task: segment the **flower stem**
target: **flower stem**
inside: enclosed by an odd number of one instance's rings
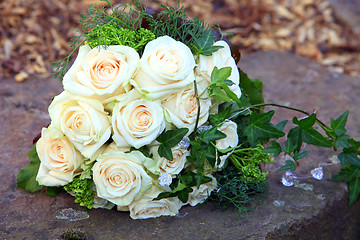
[[[197,104],[198,108],[196,120],[195,125],[194,131],[195,133],[197,129],[200,116],[200,100],[198,96],[198,92],[197,87],[196,80],[194,80],[194,88]]]

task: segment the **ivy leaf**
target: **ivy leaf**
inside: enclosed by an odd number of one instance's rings
[[[305,118],[300,120],[300,122],[295,116],[293,119],[293,123],[300,126],[302,129],[306,129],[313,128],[311,127],[315,124],[316,120],[316,114],[314,113],[309,116]]]
[[[282,131],[283,131],[284,128],[288,121],[289,120],[286,120],[282,121],[276,125],[274,127],[279,130]]]
[[[292,157],[295,161],[299,160],[299,159],[303,158],[311,152],[309,151],[302,151],[304,152],[294,154]]]
[[[211,86],[210,91],[210,96],[213,96],[216,101],[217,103],[218,101],[218,103],[223,101],[226,102],[230,102],[231,100],[231,98],[224,92],[220,86]]]
[[[37,154],[36,149],[36,142],[28,153],[28,156],[31,161],[25,167],[20,170],[17,176],[17,187],[25,189],[27,192],[31,192],[32,193],[37,191],[41,189],[43,186],[39,185],[37,181],[36,182],[36,178],[40,165],[40,160]]]
[[[272,117],[274,114],[274,110],[264,113],[256,113],[254,112],[250,117],[250,124],[244,128],[244,133],[248,138],[249,142],[251,146],[255,146],[256,144],[260,143],[260,140],[267,140],[271,138],[279,138],[285,135],[284,132],[281,131],[271,125],[270,121]]]
[[[335,134],[338,136],[345,134],[346,130],[345,127],[347,120],[349,112],[350,111],[345,111],[344,113],[335,120],[334,119],[330,119],[331,123],[331,127]]]
[[[273,154],[276,157],[282,152],[281,147],[279,143],[275,141],[271,141],[271,146],[268,147],[262,150],[264,151],[261,152]]]
[[[336,136],[334,140],[334,144],[336,148],[340,147],[340,146],[344,148],[348,148],[350,146],[349,143],[350,136],[345,134],[338,136]]]
[[[319,133],[319,132],[312,128],[308,128],[310,129],[302,129],[302,137],[303,141],[309,144],[325,147],[329,148],[332,147],[332,143],[326,138]]]
[[[210,123],[213,125],[217,125],[217,124],[221,123],[227,119],[231,116],[232,106],[234,104],[230,103],[224,103],[219,106],[219,111],[217,114],[213,114],[209,116]]]
[[[171,147],[167,147],[166,145],[162,144],[160,146],[159,144],[158,152],[161,157],[164,157],[170,161],[173,161],[173,156],[172,152]]]
[[[229,80],[225,79],[227,80],[224,80],[228,87],[229,86],[235,85],[235,83],[233,81]]]
[[[46,189],[46,195],[49,196],[55,197],[56,196],[64,189],[61,187],[51,187],[47,186]]]
[[[213,34],[212,31],[208,31],[200,38],[198,40],[190,30],[190,33],[195,40],[197,45],[195,47],[198,53],[207,56],[211,56],[213,52],[215,52],[219,49],[223,48],[223,46],[214,46]]]
[[[353,180],[349,182],[348,186],[349,190],[349,205],[352,205],[357,199],[360,193],[360,180],[359,176],[356,176]]]
[[[299,152],[301,148],[302,144],[302,131],[300,127],[293,127],[289,132],[287,136],[287,140],[285,146],[286,150],[284,150],[285,152],[290,153],[294,151]]]
[[[338,155],[338,158],[341,164],[342,165],[344,166],[346,162],[347,162],[354,165],[358,167],[360,167],[360,160],[355,153],[351,152],[346,152],[346,149],[344,149],[344,151]]]
[[[240,87],[242,91],[242,97],[241,99],[246,96],[250,105],[254,105],[264,103],[263,94],[263,86],[261,81],[257,79],[250,79],[247,74],[242,71],[239,68],[241,82],[240,80]],[[244,100],[240,102],[244,103]],[[248,105],[246,106],[241,106],[243,107],[247,107]]]
[[[216,129],[218,128],[211,128],[203,133],[203,142],[207,144],[213,141],[227,137],[226,136],[226,134],[225,134],[220,131]]]
[[[173,147],[180,142],[187,133],[189,130],[186,128],[179,128],[181,129],[176,129],[165,131],[164,132],[160,134],[156,140],[161,143],[160,144],[158,150],[159,155],[171,161],[173,160],[173,157],[171,148]]]
[[[228,97],[239,104],[241,103],[239,99],[237,98],[236,94],[231,91],[225,81],[231,74],[231,67],[226,67],[218,69],[219,68],[215,67],[214,68],[211,74],[211,82],[210,89],[216,87],[214,86],[219,85],[225,92]]]
[[[285,164],[286,165],[284,165],[277,170],[278,171],[289,170],[294,171],[296,170],[296,166],[294,161],[288,160],[287,159]]]

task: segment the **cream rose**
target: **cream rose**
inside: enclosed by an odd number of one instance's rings
[[[169,94],[177,92],[180,89],[192,83],[195,79],[194,73],[195,61],[191,51],[186,45],[167,36],[162,36],[148,43],[145,47],[144,52],[140,60],[140,68],[134,78],[134,84],[142,93],[146,94],[149,99],[156,99],[161,98]]]
[[[61,131],[68,137],[71,142],[85,157],[89,158],[110,138],[111,132],[110,122],[106,112],[104,110],[103,106],[100,101],[71,95],[65,91],[54,98],[53,102],[49,105],[49,113],[53,127]]]
[[[199,188],[195,187],[197,186],[192,187],[193,190],[194,191],[189,193],[189,197],[187,203],[186,203],[183,205],[189,204],[192,206],[196,206],[197,204],[202,203],[209,197],[211,193],[217,186],[217,182],[215,178],[211,175],[205,175],[208,177],[212,178],[212,181],[211,181],[207,183],[201,184]]]
[[[73,65],[65,75],[63,81],[64,89],[74,94],[82,96],[90,97],[95,95],[101,99],[108,97],[117,90],[117,94],[123,92],[119,88],[124,86],[128,83],[138,67],[139,59],[138,53],[131,47],[119,45],[113,45],[106,48],[103,46],[99,46],[91,49],[89,45],[85,45],[80,47],[78,55]]]
[[[198,65],[195,70],[196,74],[210,82],[210,76],[215,66],[219,69],[225,67],[231,67],[231,74],[228,80],[230,80],[235,84],[229,86],[230,90],[236,94],[239,99],[241,96],[241,90],[239,87],[240,79],[240,75],[235,61],[231,54],[231,51],[229,46],[225,41],[221,40],[222,41],[218,41],[213,45],[223,47],[215,52],[210,56],[200,55]]]
[[[98,197],[105,199],[119,206],[127,206],[133,201],[141,198],[144,193],[152,186],[152,179],[146,172],[143,163],[146,159],[146,157],[138,151],[133,151],[129,153],[117,152],[111,152],[100,155],[92,169],[93,173],[93,179],[95,184]]]
[[[166,99],[161,102],[166,112],[166,119],[173,124],[178,128],[189,128],[189,134],[194,131],[197,116],[198,112],[198,104],[193,84],[188,87],[189,88],[184,89],[177,93],[170,96]],[[200,112],[198,126],[200,126],[205,123],[208,119],[209,115],[209,111],[211,104],[211,99],[206,97],[206,93],[203,97],[206,99],[200,99]],[[204,84],[198,84],[198,92],[202,92],[205,88]]]
[[[154,146],[150,148],[150,153],[154,154],[153,155],[153,158],[156,163],[156,170],[155,174],[167,173],[175,177],[175,175],[179,174],[183,169],[187,161],[186,157],[190,155],[190,152],[186,149],[183,148],[178,145],[176,145],[176,146],[172,148],[173,159],[174,160],[170,161],[164,157],[161,157],[158,153],[158,146]]]
[[[36,144],[37,153],[41,162],[38,173],[36,179],[40,185],[49,186],[63,186],[71,182],[72,182],[74,176],[78,174],[82,171],[80,167],[84,161],[84,157],[76,150],[67,137],[63,136],[63,133],[58,133],[53,137],[50,136],[50,132],[47,128],[43,128],[41,133],[41,137]],[[57,130],[53,130],[54,133]]]
[[[237,124],[236,123],[229,120],[225,122],[217,129],[220,131],[225,134],[226,134],[226,137],[222,139],[217,140],[216,143],[216,147],[219,149],[225,149],[231,147],[236,147],[238,144]],[[225,163],[227,158],[231,155],[232,152],[231,152],[224,155],[220,156],[220,163],[214,167],[220,168],[223,167]]]
[[[165,198],[157,201],[153,201],[154,198],[158,196],[161,192],[165,192],[159,187],[153,186],[142,198],[138,200],[133,202],[129,205],[130,215],[131,219],[142,219],[153,218],[161,216],[173,216],[178,214],[179,210],[182,206],[182,202],[176,197],[169,198]]]
[[[132,147],[139,148],[145,145],[149,144],[157,138],[165,128],[164,114],[159,100],[154,101],[150,101],[143,99],[139,99],[127,102],[118,102],[114,107],[112,115],[113,141],[114,140],[118,147]]]

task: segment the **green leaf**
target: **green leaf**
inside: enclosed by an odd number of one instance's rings
[[[360,167],[360,160],[355,153],[350,152],[350,153],[343,152],[338,155],[338,158],[341,164],[342,165],[344,166],[346,162],[347,162],[354,165],[358,167]],[[345,148],[344,150],[346,150]]]
[[[235,85],[235,83],[233,81],[229,80],[224,80],[228,87],[229,86]]]
[[[328,148],[332,147],[332,143],[326,138],[319,133],[319,132],[312,128],[308,128],[310,129],[302,129],[302,140],[307,143],[310,144],[318,146],[326,147]]]
[[[158,150],[159,155],[162,157],[164,157],[170,161],[173,161],[173,154],[171,148],[166,146],[167,145],[161,144],[160,143]]]
[[[294,151],[299,152],[301,148],[302,144],[302,131],[300,127],[293,127],[289,132],[287,136],[287,139],[285,147],[286,148],[285,152],[290,153]]]
[[[272,145],[262,150],[264,151],[261,152],[273,154],[276,157],[282,152],[281,147],[279,143],[275,141],[272,141],[271,143]]]
[[[213,92],[212,89],[216,87],[213,85],[219,85],[225,92],[228,97],[239,104],[241,103],[239,99],[237,98],[236,94],[231,91],[228,86],[226,82],[225,82],[227,79],[231,74],[231,67],[226,67],[219,69],[216,67],[215,66],[211,74],[211,78],[210,91]]]
[[[221,123],[227,119],[231,116],[231,112],[233,108],[234,103],[223,103],[219,106],[219,110],[217,114],[213,114],[209,116],[210,123],[213,125],[217,125]]]
[[[173,157],[171,148],[173,147],[180,142],[187,133],[189,130],[186,128],[179,128],[181,129],[176,129],[165,131],[164,132],[160,134],[156,140],[161,143],[160,144],[158,150],[159,155],[171,161],[173,160]]]
[[[284,128],[288,121],[289,120],[286,120],[282,121],[276,125],[274,127],[279,130],[282,131],[283,131]]]
[[[230,78],[231,72],[231,67],[226,67],[218,69],[219,68],[215,67],[214,68],[211,74],[211,83],[219,84],[219,85],[225,81],[229,76]]]
[[[156,140],[161,143],[169,147],[173,147],[180,142],[183,138],[188,132],[189,131],[188,128],[182,128],[178,129],[168,130],[160,134]]]
[[[250,125],[246,126],[244,129],[244,133],[248,138],[249,142],[251,146],[255,146],[256,144],[260,143],[260,140],[267,140],[271,138],[279,138],[285,135],[284,132],[281,131],[271,125],[270,121],[274,113],[273,109],[271,111],[264,113],[253,113],[250,117]]]
[[[189,31],[195,40],[197,44],[198,45],[194,47],[197,49],[198,53],[207,56],[211,56],[213,52],[215,52],[219,49],[223,48],[223,46],[214,46],[213,33],[212,31],[207,31],[201,38],[197,39],[191,31]]]
[[[31,192],[32,193],[37,191],[41,189],[43,186],[39,185],[37,181],[36,182],[36,178],[40,165],[40,160],[37,154],[36,149],[36,142],[28,153],[28,156],[31,161],[25,167],[20,170],[17,176],[17,187],[25,189],[27,192]]]
[[[355,177],[352,181],[350,181],[348,185],[349,191],[349,205],[350,205],[354,204],[358,197],[360,193],[360,179],[359,177]]]
[[[240,87],[242,91],[242,97],[244,96],[245,99],[245,95],[246,96],[250,105],[254,105],[264,103],[263,94],[263,86],[261,81],[257,79],[250,79],[247,74],[242,71],[239,68],[241,82],[240,80]]]
[[[223,101],[226,102],[230,102],[231,100],[231,98],[224,92],[220,86],[211,86],[210,90],[210,94],[218,103]]]
[[[203,142],[207,144],[213,141],[221,139],[226,138],[226,134],[225,134],[220,131],[216,129],[218,128],[211,128],[203,133]]]
[[[294,171],[296,170],[296,166],[294,162],[295,161],[287,160],[286,161],[285,165],[284,165],[277,170],[278,171],[289,170]]]
[[[338,136],[345,134],[346,130],[345,127],[347,120],[349,112],[350,111],[345,111],[344,113],[335,120],[334,119],[330,119],[331,123],[331,127],[335,134]]]
[[[295,116],[293,119],[293,123],[300,126],[303,129],[313,128],[311,127],[315,124],[316,120],[316,114],[314,113],[309,116],[300,120],[300,122]]]
[[[350,136],[345,134],[338,136],[336,136],[334,140],[334,144],[336,148],[340,147],[340,146],[344,148],[348,148],[350,145],[348,140],[350,139]]]
[[[309,151],[302,151],[304,152],[294,154],[292,157],[296,162],[297,160],[303,158],[311,152]]]
[[[61,187],[46,187],[46,195],[49,196],[55,197],[56,196],[64,189]]]

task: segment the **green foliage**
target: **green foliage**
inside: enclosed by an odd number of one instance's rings
[[[284,165],[278,169],[278,171],[289,170],[294,171],[296,170],[296,166],[294,162],[295,161],[287,160],[286,161],[285,165]]]
[[[170,186],[170,188],[173,190],[169,192],[164,192],[160,193],[157,197],[152,200],[155,200],[153,201],[163,199],[161,198],[178,197],[185,204],[188,200],[189,193],[193,191],[192,187],[205,183],[209,182],[212,180],[210,177],[204,176],[200,176],[195,173],[191,171],[185,171],[184,173],[180,174],[175,178]]]
[[[87,39],[85,43],[90,45],[91,49],[100,45],[108,46],[111,45],[121,45],[128,46],[133,48],[137,51],[141,51],[147,43],[155,39],[155,35],[153,33],[146,29],[133,30],[127,29],[117,26],[117,24],[109,22],[103,25],[98,25],[87,35]]]
[[[250,124],[244,128],[244,134],[246,135],[251,146],[256,146],[254,145],[260,144],[267,141],[272,138],[279,138],[285,135],[284,131],[279,130],[270,123],[271,119],[274,114],[274,110],[264,113],[257,113],[255,112],[251,114],[250,119]]]
[[[30,162],[25,167],[20,170],[17,176],[17,186],[18,188],[22,188],[29,192],[33,193],[41,189],[43,186],[39,185],[37,181],[36,182],[36,178],[40,165],[40,160],[37,154],[36,147],[36,142],[28,153],[28,158],[29,156]]]
[[[240,104],[240,100],[237,98],[236,94],[231,91],[228,86],[229,82],[233,83],[232,82],[226,79],[231,76],[231,67],[226,67],[219,69],[215,66],[211,74],[211,82],[209,86],[208,85],[209,91],[209,97],[214,97],[214,98],[217,102],[226,101],[224,102],[229,102],[232,100],[239,104]]]
[[[199,134],[194,135],[190,142],[191,149],[190,150],[190,156],[187,157],[187,160],[191,163],[196,163],[196,173],[198,181],[197,183],[198,188],[200,184],[200,179],[204,174],[204,168],[207,163],[212,167],[214,167],[217,161],[216,152],[215,141],[226,137],[226,135],[218,130],[216,126],[211,128],[197,133]]]
[[[240,73],[240,80],[241,78],[240,85],[239,85],[242,91],[242,95],[240,99],[241,101],[241,107],[247,107],[251,105],[255,105],[264,103],[263,94],[263,85],[261,81],[257,79],[250,79],[247,74],[242,71],[238,69]],[[260,107],[260,110],[263,110],[263,107]]]
[[[239,170],[233,165],[229,165],[221,171],[214,174],[214,177],[217,179],[218,185],[217,189],[214,190],[209,198],[210,199],[217,203],[217,208],[224,210],[230,208],[234,208],[240,213],[247,212],[251,208],[251,204],[253,203],[255,195],[260,196],[268,191],[268,181],[257,181],[253,179],[245,178],[239,174]]]
[[[186,128],[181,128],[179,129],[175,129],[166,131],[166,129],[164,132],[160,134],[156,140],[160,143],[158,150],[159,155],[171,161],[173,160],[173,156],[171,148],[173,147],[180,142],[187,133],[189,130]]]
[[[91,209],[94,202],[95,193],[93,189],[93,183],[92,179],[80,179],[79,177],[75,177],[72,182],[64,186],[64,190],[70,193],[76,194],[75,195],[75,203],[79,203],[80,205],[81,206],[88,207],[86,208]]]
[[[256,145],[255,147],[247,148],[243,148],[237,149],[231,154],[229,158],[234,166],[238,169],[240,174],[244,180],[249,181],[253,181],[258,182],[265,181],[266,179],[267,172],[262,172],[259,166],[262,163],[268,163],[273,161],[269,153],[263,153],[264,147],[261,145]]]
[[[360,168],[349,163],[346,163],[344,168],[341,169],[338,174],[332,179],[335,181],[339,181],[346,182],[348,183],[349,197],[349,205],[352,205],[356,201],[360,194]]]
[[[213,31],[210,26],[203,21],[197,17],[189,18],[186,12],[185,8],[179,5],[176,9],[171,7],[167,5],[166,6],[162,5],[162,11],[156,14],[150,14],[143,16],[147,23],[147,29],[154,33],[156,37],[160,37],[166,35],[171,37],[176,40],[181,42],[188,46],[192,51],[194,55],[202,54],[208,56],[222,47],[217,46],[213,46],[214,42],[214,35]]]
[[[195,40],[196,44],[192,45],[195,53],[207,56],[211,56],[213,52],[215,52],[219,49],[223,48],[223,46],[214,46],[214,39],[213,32],[211,31],[206,31],[200,38],[196,38],[196,37],[190,30],[190,33]]]

